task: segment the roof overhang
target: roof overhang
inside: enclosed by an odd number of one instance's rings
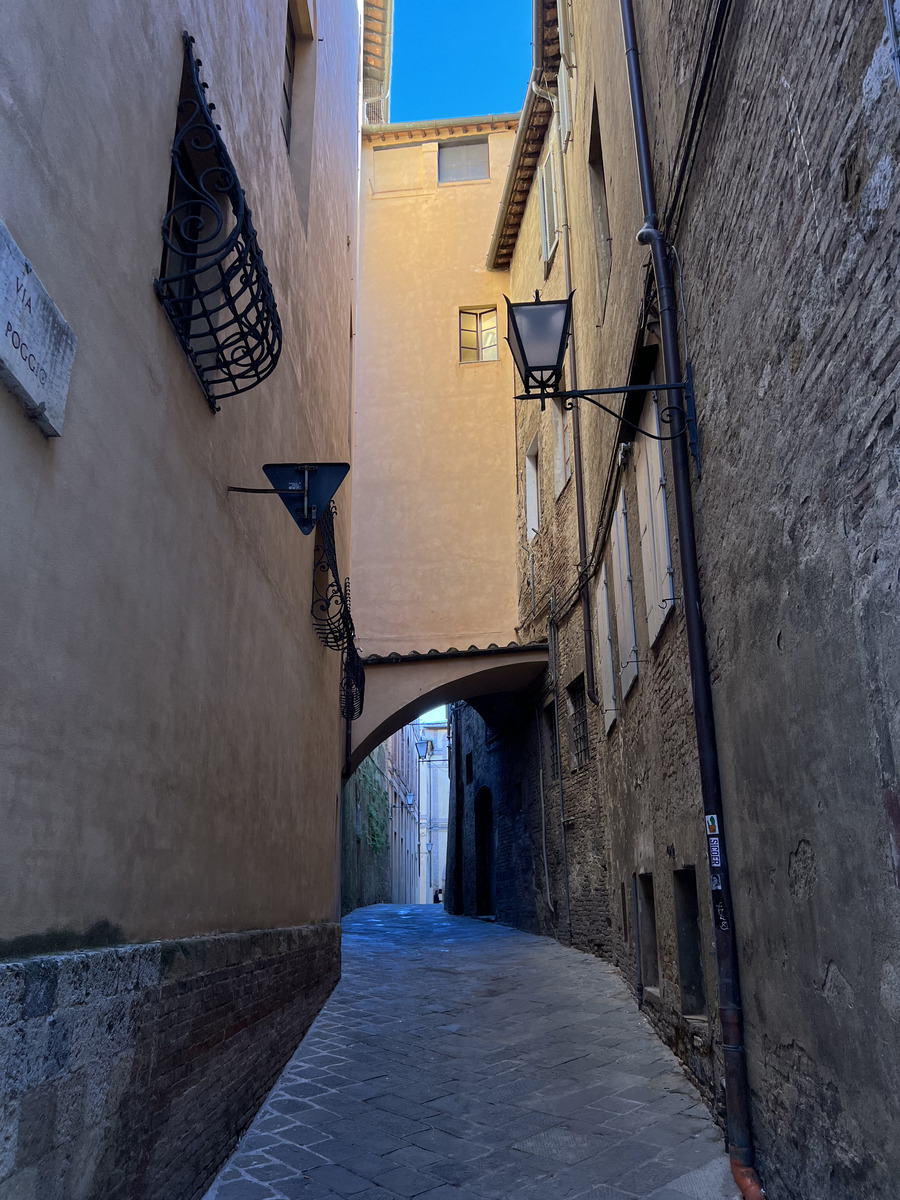
[[[382,142],[386,143],[413,142],[494,132],[516,130],[519,124],[520,114],[516,113],[493,114],[463,118],[436,119],[379,125],[366,125],[363,130],[363,140],[369,142]]]
[[[535,87],[545,88],[555,83],[560,61],[559,35],[556,0],[534,0],[534,66],[529,82],[499,210],[486,263],[488,270],[509,270],[525,209],[552,116],[552,104],[536,92]]]

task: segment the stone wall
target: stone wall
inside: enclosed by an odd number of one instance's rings
[[[661,220],[677,248],[683,273],[685,328],[697,389],[703,468],[692,480],[743,988],[754,1131],[761,1175],[773,1200],[891,1196],[896,1189],[900,1038],[900,824],[897,776],[900,681],[896,557],[900,430],[895,395],[900,375],[896,304],[898,95],[881,6],[853,9],[825,0],[805,11],[689,2],[676,9],[658,2],[635,6]],[[597,675],[602,652],[596,590],[602,567],[611,568],[610,524],[616,496],[625,488],[636,619],[637,680],[623,695],[613,629],[614,721],[606,731],[607,695],[587,707],[591,764],[573,765],[565,709],[561,722],[565,843],[573,942],[611,957],[643,998],[645,1010],[720,1112],[721,1061],[711,911],[669,454],[663,451],[675,602],[655,641],[648,633],[633,454],[619,449],[635,435],[585,404],[581,407],[588,578]],[[580,387],[629,383],[658,348],[658,316],[637,231],[643,221],[618,11],[577,0],[569,5],[578,71],[565,164]],[[555,412],[524,403],[517,409],[519,624],[523,639],[556,629],[559,698],[585,667],[573,485],[559,475],[560,426]],[[546,267],[541,260],[537,187],[531,189],[511,270],[512,299],[562,296],[566,287],[562,242]],[[653,876],[655,924],[641,946],[654,951],[659,979],[638,971],[635,894]],[[686,1000],[685,897],[695,882],[698,906],[687,918],[697,940],[706,1007]],[[542,503],[538,532],[525,529],[524,455],[534,446],[540,452]],[[559,896],[561,835],[547,826],[551,895]],[[509,742],[529,772],[537,758],[532,740]],[[609,228],[602,238],[595,213],[601,173]],[[540,920],[541,931],[567,938],[569,929]],[[540,702],[554,698],[548,678]]]
[[[4,1200],[187,1200],[201,1196],[340,977],[340,925],[324,924],[122,946],[0,963],[0,1197]]]
[[[341,877],[341,910],[342,916],[358,907],[391,901],[390,804],[385,771],[385,746],[384,742],[361,763],[343,789],[342,806]]]

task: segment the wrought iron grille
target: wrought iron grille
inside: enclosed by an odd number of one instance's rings
[[[183,349],[189,359],[212,411],[219,411],[218,399],[252,389],[269,376],[278,362],[282,344],[282,331],[273,294],[244,193],[205,94],[207,86],[199,77],[200,59],[194,58],[192,36],[183,33],[185,59],[176,133],[173,145],[169,205],[162,227],[164,249],[160,275],[153,285]]]
[[[581,767],[590,761],[589,738],[584,680],[583,676],[579,676],[567,689],[569,720],[570,753],[575,767]]]
[[[364,665],[355,643],[355,631],[350,610],[350,588],[349,579],[342,584],[338,568],[334,530],[335,507],[332,501],[319,519],[317,527],[318,534],[313,576],[312,619],[322,645],[342,653],[341,712],[347,720],[355,720],[363,713],[365,681]]]

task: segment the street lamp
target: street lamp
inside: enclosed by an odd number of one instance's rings
[[[573,291],[565,301],[543,301],[536,289],[534,301],[512,304],[507,296],[508,334],[507,340],[527,394],[534,388],[540,392],[544,408],[544,393],[555,390],[560,382],[571,323]]]
[[[417,752],[420,762],[425,761],[428,755],[429,742],[428,739],[420,739],[415,742]]]
[[[535,300],[513,304],[507,297],[508,333],[507,339],[525,391],[515,398],[522,401],[539,395],[542,411],[548,398],[559,400],[565,408],[571,410],[576,400],[584,399],[648,437],[660,441],[674,441],[690,428],[692,444],[695,440],[693,418],[694,402],[691,378],[680,382],[634,384],[598,389],[559,390],[565,352],[570,335],[574,290],[566,300],[543,301],[535,290]],[[652,434],[597,400],[597,396],[645,392],[649,390],[685,394],[687,411],[679,404],[661,408],[659,414],[661,422],[677,425],[674,433],[667,435]]]

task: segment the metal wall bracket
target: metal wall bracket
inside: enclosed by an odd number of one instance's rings
[[[237,487],[229,486],[228,491],[242,493],[276,495],[280,496],[290,515],[303,533],[309,535],[328,508],[333,497],[349,470],[349,463],[314,463],[304,464],[265,464],[262,469],[272,485],[271,489]]]

